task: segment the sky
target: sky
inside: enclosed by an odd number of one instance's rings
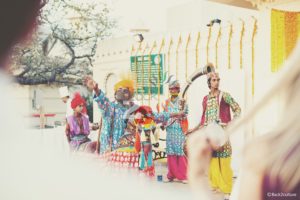
[[[181,4],[185,4],[196,0],[109,0],[105,2],[107,2],[109,6],[113,9],[112,15],[117,19],[118,23],[118,29],[114,32],[114,36],[124,36],[130,34],[129,30],[137,28],[149,28],[152,33],[161,32],[166,30],[166,23],[167,9],[171,7],[180,5]]]

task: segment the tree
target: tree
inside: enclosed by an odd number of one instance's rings
[[[14,62],[10,70],[15,77],[18,83],[25,85],[50,84],[55,83],[69,85],[78,84],[82,84],[81,80],[84,75],[91,74],[98,41],[111,35],[111,31],[115,26],[115,20],[111,18],[108,6],[104,3],[97,1],[88,1],[60,0],[44,0],[42,6],[37,29],[33,37],[32,43],[28,47],[17,46],[13,55]]]

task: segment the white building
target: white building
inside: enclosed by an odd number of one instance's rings
[[[131,56],[144,56],[161,53],[165,56],[163,67],[165,72],[175,75],[184,84],[187,77],[192,74],[196,67],[202,67],[208,62],[212,62],[218,67],[221,79],[221,89],[230,93],[240,105],[244,114],[264,93],[274,80],[274,76],[271,72],[271,27],[270,18],[271,8],[294,11],[300,10],[300,1],[278,1],[257,9],[248,2],[224,0],[213,0],[209,1],[193,1],[167,9],[166,22],[166,32],[156,33],[151,34],[151,32],[143,34],[145,39],[142,43],[135,42],[132,35],[100,41],[94,71],[94,79],[99,82],[100,88],[104,90],[111,99],[113,98],[113,86],[120,74],[128,73],[131,69]],[[246,140],[269,130],[277,123],[281,108],[279,96],[262,112],[258,114],[255,121],[232,136],[233,148],[241,148]],[[205,76],[193,85],[188,94],[188,102],[190,110],[189,120],[192,128],[200,121],[202,110],[202,99],[208,92]],[[168,94],[166,86],[162,95],[151,95],[150,104],[154,110],[157,104],[167,98]],[[141,104],[149,104],[149,94],[136,96]],[[221,19],[221,25],[215,23],[211,28],[206,25],[213,19]],[[100,119],[100,113],[95,104],[94,111],[94,119]],[[139,65],[143,68],[147,70],[147,66]],[[143,84],[149,84],[146,79]]]

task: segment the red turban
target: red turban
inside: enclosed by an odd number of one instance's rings
[[[82,104],[83,106],[83,113],[86,113],[86,109],[85,106],[86,108],[86,103],[84,99],[83,99],[79,93],[75,93],[74,97],[71,102],[71,105],[72,109],[75,109],[77,106]]]

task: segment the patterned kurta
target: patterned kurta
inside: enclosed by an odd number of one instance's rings
[[[115,102],[111,102],[105,95],[101,90],[99,96],[94,95],[94,99],[97,103],[102,115],[102,129],[100,137],[100,153],[104,153],[105,151],[110,150],[110,138],[112,138],[112,145],[111,150],[115,150],[117,148],[120,138],[124,135],[124,131],[126,127],[126,124],[123,118],[124,114],[127,110],[128,108],[119,103]]]
[[[87,115],[82,115],[84,114],[76,116],[74,115],[72,115],[67,117],[67,123],[66,130],[70,137],[70,146],[72,150],[76,150],[85,149],[85,147],[90,141],[91,140],[87,137],[90,133],[89,124],[89,120]]]
[[[221,102],[219,99],[219,94],[218,96],[214,96],[210,94],[204,97],[203,102],[203,112],[201,121],[201,125],[205,126],[216,121],[222,123],[229,123],[231,120],[230,108],[231,108],[234,114],[234,118],[238,117],[240,115],[241,111],[241,110],[237,102],[233,99],[229,93],[223,92],[222,93],[222,97]],[[213,152],[213,157],[219,157],[223,158],[230,157],[232,152],[230,143],[229,141],[218,150]],[[219,107],[219,102],[220,102],[220,106]],[[218,112],[219,112],[219,116],[218,117]],[[219,110],[220,107],[220,111],[217,110]]]
[[[167,155],[176,155],[181,156],[185,155],[184,152],[184,144],[186,137],[182,130],[180,122],[180,120],[176,120],[174,123],[166,128],[167,135],[166,138],[166,151]],[[180,100],[178,96],[173,102],[169,101],[168,105],[165,105],[165,111],[171,114],[172,113],[177,113],[181,111],[180,108]],[[184,110],[187,115],[188,113],[188,108],[186,104]],[[168,119],[167,125],[168,123],[174,119]]]

